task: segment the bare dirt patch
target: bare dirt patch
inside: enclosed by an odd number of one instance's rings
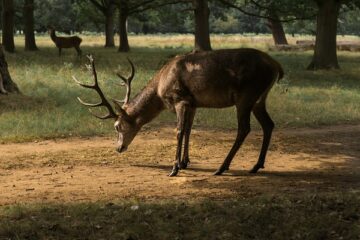
[[[50,202],[113,201],[124,199],[145,199],[149,200],[184,199],[194,200],[208,198],[220,200],[235,197],[251,197],[265,193],[278,194],[295,194],[340,191],[360,191],[360,125],[354,126],[339,126],[314,129],[295,129],[275,131],[265,168],[257,174],[249,174],[248,170],[256,163],[261,143],[262,133],[257,131],[251,133],[233,161],[230,171],[222,176],[212,176],[213,172],[219,167],[234,141],[235,131],[207,130],[194,130],[192,134],[190,154],[191,162],[189,169],[181,171],[177,177],[172,178],[166,177],[172,166],[175,153],[175,131],[170,128],[143,131],[134,141],[127,152],[120,155],[114,150],[114,139],[97,137],[85,139],[74,138],[17,144],[0,144],[0,205],[28,202],[41,203]]]

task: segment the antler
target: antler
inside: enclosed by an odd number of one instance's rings
[[[117,76],[124,82],[120,85],[125,86],[126,86],[126,94],[124,100],[120,100],[112,99],[116,102],[126,104],[128,103],[130,99],[131,89],[131,82],[134,77],[135,73],[135,69],[134,65],[130,59],[128,57],[127,59],[131,66],[131,72],[130,76],[126,78],[123,76],[122,76],[118,71]]]
[[[89,65],[86,65],[87,69],[92,72],[94,79],[94,83],[93,85],[89,85],[83,84],[78,81],[75,76],[72,77],[77,84],[85,88],[87,88],[94,89],[99,95],[101,99],[101,102],[97,103],[94,104],[85,102],[80,98],[78,97],[79,102],[84,105],[90,107],[96,107],[103,106],[107,108],[109,112],[107,115],[103,116],[99,116],[94,114],[90,111],[91,114],[98,118],[102,119],[106,119],[113,118],[117,119],[118,116],[113,109],[111,105],[107,100],[104,95],[98,84],[97,73],[95,67],[94,59],[93,59],[92,55],[87,55],[88,58],[90,63]]]

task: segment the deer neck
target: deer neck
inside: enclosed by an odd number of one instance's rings
[[[149,86],[145,88],[130,101],[124,108],[128,115],[133,119],[134,119],[136,124],[141,127],[155,118],[160,112],[164,110],[164,105],[160,97],[157,95],[156,88]]]
[[[55,42],[57,37],[55,31],[56,30],[51,30],[50,35],[51,39]]]

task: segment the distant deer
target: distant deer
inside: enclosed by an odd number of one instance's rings
[[[59,56],[61,56],[62,47],[63,48],[75,48],[78,54],[78,56],[81,56],[82,51],[81,53],[80,45],[82,41],[82,40],[80,37],[76,36],[64,37],[60,37],[56,36],[55,30],[53,27],[49,27],[49,33],[52,40],[55,44],[59,51]]]
[[[175,57],[162,67],[142,91],[130,100],[131,84],[135,71],[133,64],[128,58],[132,71],[128,79],[117,73],[127,87],[127,92],[124,101],[113,100],[116,112],[105,97],[98,84],[97,75],[93,58],[89,55],[90,63],[88,67],[94,77],[95,85],[85,85],[74,79],[80,86],[96,90],[102,101],[94,105],[77,99],[84,105],[92,107],[105,106],[109,112],[104,116],[95,116],[101,119],[113,118],[115,122],[114,127],[118,133],[117,150],[120,154],[126,150],[143,125],[149,122],[165,109],[175,112],[177,116],[177,141],[176,160],[173,168],[169,176],[176,176],[180,169],[185,169],[189,162],[189,139],[196,108],[223,108],[235,105],[237,113],[238,128],[236,140],[220,168],[214,174],[221,175],[224,171],[229,169],[232,160],[250,131],[250,115],[252,111],[261,125],[264,135],[260,155],[257,162],[250,172],[255,173],[264,166],[265,158],[270,141],[274,124],[267,112],[265,104],[267,96],[275,81],[281,79],[284,73],[280,64],[264,52],[253,49],[242,49],[220,50],[206,52],[197,52]],[[183,139],[184,143],[183,157],[182,152]]]

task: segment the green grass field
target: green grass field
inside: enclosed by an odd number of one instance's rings
[[[77,58],[74,49],[65,50],[62,57],[57,57],[57,50],[47,36],[37,37],[37,41],[40,51],[34,52],[23,52],[23,37],[16,37],[17,53],[6,55],[11,75],[20,88],[24,96],[15,95],[5,96],[0,96],[1,111],[0,120],[0,138],[1,142],[18,141],[24,141],[56,137],[100,135],[112,133],[111,122],[97,120],[89,115],[87,110],[77,102],[76,97],[80,96],[87,100],[97,100],[96,95],[77,86],[72,80],[72,74],[82,81],[91,81],[91,77],[85,70],[86,57]],[[270,54],[282,64],[285,70],[285,78],[273,88],[268,101],[269,111],[278,128],[305,126],[315,127],[321,125],[342,124],[360,122],[360,67],[360,53],[339,52],[339,60],[342,70],[310,72],[305,69],[311,58],[312,52],[270,52]],[[122,98],[125,90],[118,86],[119,80],[114,73],[117,69],[127,74],[130,69],[125,57],[130,57],[136,65],[137,72],[133,85],[134,89],[133,94],[140,90],[170,56],[191,51],[193,38],[189,35],[178,35],[176,36],[131,36],[130,41],[132,48],[130,54],[119,53],[114,49],[103,49],[103,38],[98,36],[83,36],[83,53],[92,53],[95,57],[101,85],[109,97]],[[201,109],[197,114],[194,126],[224,128],[236,128],[236,118],[233,108],[219,110],[209,109]],[[225,36],[218,35],[213,37],[213,48],[257,47],[266,51],[271,42],[270,36],[242,37],[233,35]],[[150,125],[155,126],[175,122],[175,116],[167,111],[166,111]],[[223,118],[218,118],[220,113]],[[259,127],[254,123],[255,128]]]

